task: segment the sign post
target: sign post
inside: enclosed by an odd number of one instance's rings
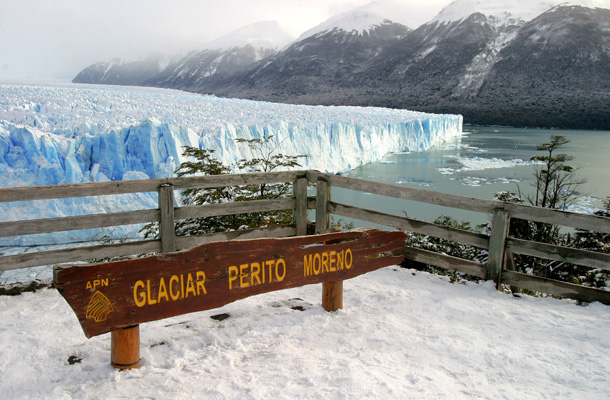
[[[383,267],[400,263],[403,257],[379,255],[404,246],[406,235],[402,232],[390,232],[373,229],[360,229],[342,232],[300,237],[218,242],[204,245],[180,252],[159,254],[150,257],[89,265],[57,266],[53,269],[55,286],[73,309],[87,338],[112,331],[112,365],[118,368],[137,368],[139,364],[139,324],[192,312],[212,309],[253,295],[323,282],[323,306],[328,312],[342,308],[342,281]]]
[[[140,345],[139,324],[131,327],[123,328],[111,331],[111,364],[114,368],[121,369],[125,369],[140,368]]]

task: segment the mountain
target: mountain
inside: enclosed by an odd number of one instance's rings
[[[391,44],[405,37],[412,29],[370,12],[362,10],[355,10],[335,17],[304,33],[292,44],[272,57],[254,64],[242,73],[209,83],[206,92],[226,96],[294,103],[319,104],[334,104],[337,97],[336,89],[349,88],[358,91],[359,81],[354,79],[358,74],[371,68],[377,57]],[[323,97],[332,94],[330,101],[325,103]],[[340,100],[345,103],[345,99]]]
[[[610,129],[610,117],[607,112],[610,96],[610,0],[536,0],[525,2],[518,0],[456,0],[443,9],[436,17],[413,30],[387,18],[383,2],[377,2],[336,16],[313,28],[286,47],[275,47],[267,53],[256,52],[263,47],[226,47],[193,53],[143,83],[147,85],[174,88],[220,96],[299,104],[375,106],[410,109],[429,112],[462,114],[466,123],[582,129]],[[395,7],[393,13],[404,21],[407,12],[398,13]]]
[[[111,62],[98,62],[84,69],[74,78],[72,82],[77,83],[102,84],[129,85],[141,85],[147,80],[160,73],[166,57],[160,54],[154,54],[142,60],[130,62],[124,62],[119,59],[112,60]]]
[[[406,37],[389,48],[375,60],[374,67],[362,73],[359,78],[362,87],[373,88],[383,84],[384,89],[375,92],[368,100],[368,104],[431,110],[438,112],[463,112],[455,110],[469,105],[477,95],[479,90],[488,77],[489,72],[501,57],[502,50],[509,45],[529,18],[545,6],[534,2],[523,8],[511,7],[517,2],[492,0],[484,2],[474,0],[459,0],[452,3],[444,9],[431,21],[422,25]],[[472,115],[466,120],[472,123]]]
[[[206,44],[202,50],[194,51],[162,68],[160,62],[161,56],[152,56],[143,61],[129,62],[122,62],[116,59],[109,63],[99,62],[87,67],[74,78],[73,83],[82,83],[154,86],[187,90],[196,92],[205,90],[206,84],[209,80],[219,79],[237,74],[255,62],[273,55],[281,48],[293,40],[293,37],[286,33],[276,21],[265,21],[243,27],[227,35]]]
[[[534,126],[555,126],[573,128],[583,127],[609,129],[610,117],[608,110],[610,99],[610,9],[593,9],[575,6],[565,6],[552,9],[523,26],[516,37],[500,52],[498,60],[490,70],[476,97],[476,105],[479,123],[514,121],[519,125]],[[493,103],[493,108],[485,105]]]
[[[610,63],[610,11],[606,8],[594,8],[554,1],[534,1],[526,4],[515,0],[458,0],[448,6],[432,20],[412,31],[407,28],[359,11],[340,15],[309,31],[286,49],[236,75],[209,83],[204,92],[224,96],[302,104],[376,106],[411,109],[430,112],[463,114],[466,123],[589,129],[610,129],[610,119],[608,115]],[[591,0],[577,2],[593,6],[607,3]]]
[[[540,13],[549,2],[532,2],[526,7],[514,2],[491,2],[458,1],[453,3],[429,23],[423,25],[389,49],[376,60],[374,67],[360,76],[362,90],[375,94],[360,105],[378,105],[445,113],[462,113],[467,123],[543,127],[610,129],[610,119],[607,114],[608,90],[609,63],[610,17],[608,9],[583,7],[574,5],[556,6]],[[474,3],[483,11],[470,13],[467,5]]]
[[[455,112],[463,114],[467,123],[549,127],[610,129],[610,120],[606,111],[610,93],[607,77],[610,76],[610,13],[608,9],[568,5],[552,6],[538,15],[538,11],[549,6],[549,1],[533,2],[525,6],[519,2],[462,0],[452,3],[432,21],[419,28],[377,60],[377,67],[363,76],[363,85],[376,85],[379,78],[387,85],[384,95],[378,95],[369,104],[409,108],[433,112]],[[472,12],[472,6],[482,11]]]
[[[163,87],[187,90],[197,92],[205,92],[209,82],[226,78],[242,71],[255,62],[266,58],[274,54],[282,47],[294,39],[282,29],[276,21],[267,21],[249,25],[237,30],[208,44],[203,50],[194,52],[172,64],[156,75],[147,79],[144,83],[149,86]]]

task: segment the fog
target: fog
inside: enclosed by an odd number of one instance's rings
[[[0,8],[0,80],[72,79],[79,71],[97,61],[109,61],[115,58],[132,61],[142,58],[155,52],[176,55],[204,47],[206,43],[246,25],[261,21],[275,20],[295,38],[305,31],[319,24],[336,14],[369,4],[371,0],[259,0],[255,2],[247,0],[86,0],[1,0]],[[450,0],[383,0],[376,2],[376,9],[386,9],[393,20],[414,27],[432,18]]]

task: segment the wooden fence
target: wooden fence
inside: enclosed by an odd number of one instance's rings
[[[518,239],[507,236],[510,219],[515,218],[606,233],[610,233],[610,218],[600,217],[497,201],[479,199],[368,181],[311,171],[281,172],[226,175],[31,187],[5,188],[0,190],[0,203],[8,202],[152,192],[158,192],[159,206],[153,209],[47,219],[0,222],[0,237],[5,237],[158,222],[161,238],[27,253],[0,257],[0,271],[118,256],[176,251],[215,241],[254,238],[300,236],[308,234],[308,225],[313,225],[316,235],[328,231],[332,214],[457,242],[488,250],[488,262],[483,264],[421,249],[406,247],[398,251],[408,259],[460,272],[495,282],[499,289],[502,284],[588,302],[598,301],[610,305],[610,292],[507,270],[505,263],[509,253],[526,255],[576,264],[610,271],[610,255]],[[332,187],[490,214],[492,231],[489,235],[463,230],[343,204],[332,201]],[[272,211],[293,210],[293,223],[289,225],[195,236],[175,236],[174,226],[175,220]],[[293,182],[293,196],[289,198],[175,207],[174,191],[178,190],[278,183]],[[313,182],[316,186],[316,195],[308,198],[308,186]],[[315,225],[308,222],[308,210],[315,210]]]

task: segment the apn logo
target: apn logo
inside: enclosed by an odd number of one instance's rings
[[[96,291],[89,303],[87,307],[86,314],[86,318],[91,318],[95,320],[95,322],[105,321],[108,315],[109,314],[114,311],[114,309],[109,299],[99,291]]]

